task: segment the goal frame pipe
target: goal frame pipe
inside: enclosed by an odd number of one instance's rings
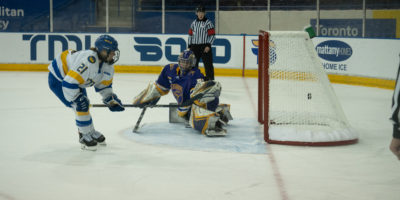
[[[269,80],[270,76],[269,75],[269,54],[270,56],[269,49],[269,34],[268,32],[264,32],[264,39],[263,44],[264,48],[263,63],[263,67],[264,85],[263,83],[264,96],[263,101],[264,99],[264,117],[263,115],[264,121],[264,139],[266,142],[270,142],[269,139]]]
[[[264,125],[264,140],[270,143],[268,134],[269,126],[269,33],[264,31],[260,30],[259,35],[259,40],[258,63],[258,96],[259,94],[258,103],[258,122]]]
[[[262,57],[263,47],[262,42],[263,40],[262,31],[260,31],[258,37],[259,41],[258,50],[258,99],[258,122],[261,124],[263,124],[263,108],[262,104],[263,94],[262,85],[263,81],[262,77],[263,71],[262,64],[263,60]]]

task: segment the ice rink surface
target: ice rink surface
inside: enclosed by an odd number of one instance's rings
[[[141,110],[136,108],[128,108],[123,113],[113,113],[104,108],[91,108],[95,128],[106,136],[108,145],[93,152],[81,150],[72,110],[64,107],[48,88],[46,72],[0,72],[0,200],[29,200],[126,199],[155,200],[165,199],[178,200],[267,200],[374,200],[400,200],[400,162],[391,153],[388,148],[392,132],[392,127],[389,121],[392,90],[335,84],[333,86],[348,119],[360,135],[359,142],[353,145],[330,147],[303,147],[265,144],[262,139],[261,127],[256,123],[257,87],[257,78],[215,77],[222,85],[221,102],[231,104],[231,111],[234,119],[228,129],[228,136],[224,138],[207,138],[190,129],[168,123],[168,108],[156,108],[148,109],[144,116],[140,133],[135,135],[131,131],[139,116]],[[113,87],[115,92],[125,103],[131,103],[134,96],[144,89],[148,83],[156,79],[157,74],[115,74]],[[93,88],[88,88],[91,103],[101,103],[100,95],[96,94]],[[169,94],[161,99],[159,105],[174,102],[173,95]]]

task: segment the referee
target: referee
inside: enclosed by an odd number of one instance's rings
[[[197,6],[196,11],[197,19],[193,21],[191,25],[189,30],[189,34],[188,43],[190,50],[194,52],[196,59],[196,66],[197,68],[199,63],[200,57],[204,63],[205,71],[206,75],[205,80],[214,80],[214,76],[213,57],[211,46],[215,39],[215,31],[213,23],[205,17],[205,8],[202,6]]]
[[[392,121],[393,125],[393,137],[391,143],[389,147],[393,154],[400,160],[400,116],[399,118],[400,110],[400,64],[399,66],[396,81],[395,87],[392,99],[392,115],[390,119]]]

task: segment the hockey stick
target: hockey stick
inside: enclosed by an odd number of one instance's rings
[[[139,117],[133,130],[134,134],[135,132],[136,134],[139,127],[139,125],[142,119],[147,108],[148,107],[144,107]]]
[[[139,117],[133,130],[133,132],[137,133],[138,128],[147,108],[162,107],[180,107],[189,106],[194,103],[194,101],[201,99],[205,94],[205,92],[201,92],[203,93],[200,93],[191,98],[180,104],[164,105],[166,104],[156,105],[146,105],[144,106],[142,105],[124,104],[121,106],[128,107],[134,107],[143,108],[143,109]],[[206,88],[208,88],[215,85],[215,82],[213,81],[207,81],[206,84]],[[107,107],[107,105],[103,104],[93,104],[92,107]]]
[[[171,104],[173,105],[166,104],[154,105],[142,106],[130,104],[122,104],[123,107],[127,107],[142,108],[146,107],[149,108],[167,107],[180,107],[184,105]],[[91,107],[108,107],[107,105],[103,104],[92,104]]]
[[[172,104],[147,105],[140,105],[126,104],[122,104],[123,107],[131,107],[142,108],[146,107],[149,108],[168,107],[181,107],[188,106],[194,103],[194,101],[195,101],[202,98],[203,97],[205,93],[200,93],[191,98],[181,104]],[[213,81],[207,81],[206,88],[208,88],[211,86],[215,85],[215,82]],[[108,107],[107,105],[103,104],[92,104],[91,107]]]
[[[144,106],[142,111],[139,117],[133,130],[134,133],[139,133],[136,131],[138,131],[140,123],[144,115],[147,108],[158,107],[179,107],[188,106],[194,103],[194,101],[195,101],[202,98],[204,95],[204,93],[200,93],[202,94],[198,94],[190,99],[186,101],[181,104],[163,105],[152,105]]]

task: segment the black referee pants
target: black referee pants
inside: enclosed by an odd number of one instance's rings
[[[210,47],[210,51],[206,53],[204,53],[204,48],[205,50],[206,45],[201,44],[199,45],[192,44],[190,48],[190,50],[194,52],[196,59],[196,66],[197,68],[200,60],[200,58],[201,58],[204,64],[204,65],[206,76],[205,80],[214,80],[214,75],[213,56],[212,50]]]

